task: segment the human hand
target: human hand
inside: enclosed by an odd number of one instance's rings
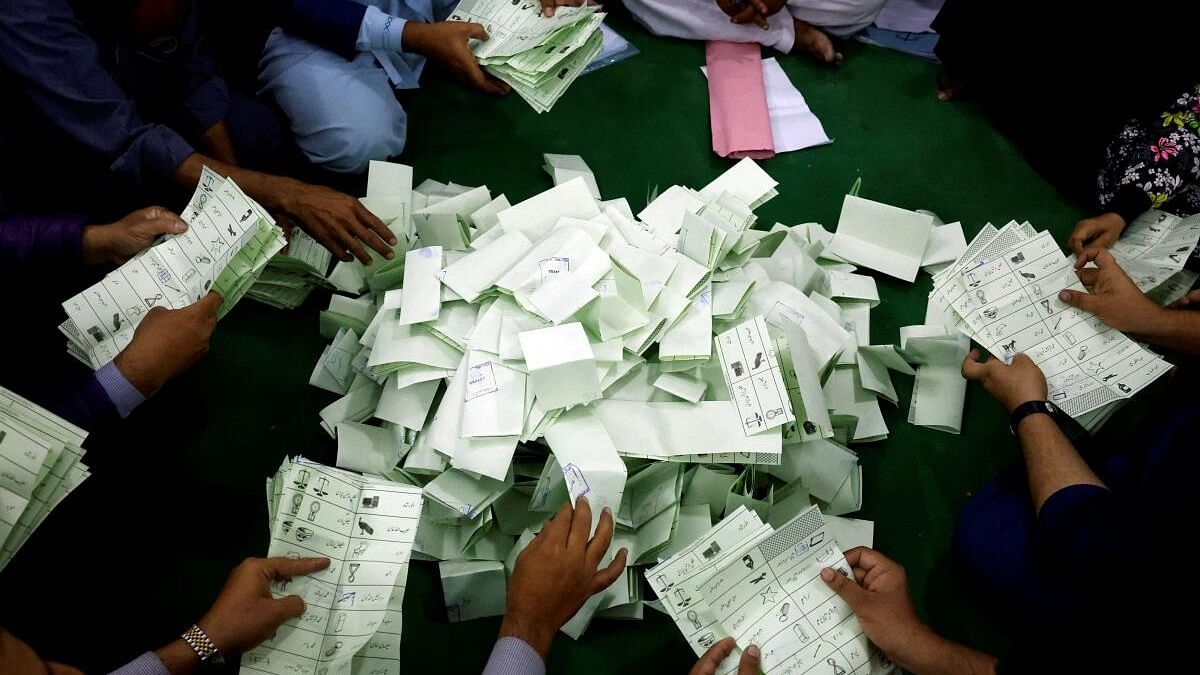
[[[864,547],[856,547],[845,552],[846,560],[853,572],[853,580],[831,569],[821,570],[821,579],[851,607],[867,637],[892,660],[903,664],[912,661],[907,655],[916,649],[920,649],[937,637],[920,620],[913,605],[904,568],[875,550]]]
[[[1126,226],[1125,220],[1118,214],[1110,212],[1095,217],[1082,220],[1078,222],[1068,241],[1069,246],[1077,255],[1081,255],[1087,247],[1097,247],[1108,248],[1117,241]]]
[[[606,508],[602,514],[594,537],[590,537],[591,511],[587,498],[580,496],[574,509],[569,500],[557,513],[517,558],[515,567],[509,582],[506,611],[499,635],[519,638],[532,646],[545,658],[555,633],[576,613],[591,596],[606,589],[624,573],[627,552],[623,547],[605,569],[597,569],[611,543],[614,525],[611,512]]]
[[[983,363],[978,361],[980,354],[979,349],[973,349],[963,361],[961,370],[964,377],[969,380],[981,382],[986,390],[1011,414],[1014,409],[1027,401],[1041,401],[1046,400],[1048,392],[1045,376],[1040,369],[1027,355],[1020,353],[1013,358],[1010,365],[989,355]]]
[[[216,323],[216,313],[222,302],[222,295],[211,291],[207,296],[189,306],[175,310],[153,307],[136,327],[131,343],[114,360],[117,369],[141,394],[150,395],[169,380],[190,368],[208,349],[210,338]]]
[[[735,24],[742,24],[753,23],[765,31],[769,26],[768,18],[778,12],[786,4],[786,0],[717,0],[717,4],[725,13],[731,17],[731,22]]]
[[[389,246],[396,244],[396,237],[383,222],[368,210],[355,198],[327,187],[307,184],[289,179],[282,179],[283,183],[277,201],[284,217],[298,225],[342,261],[350,261],[356,257],[365,265],[371,265],[371,258],[362,244],[367,245],[389,260],[396,256]]]
[[[101,225],[87,225],[82,230],[82,250],[85,263],[89,265],[107,264],[115,266],[124,263],[134,255],[151,245],[158,236],[164,234],[180,234],[187,230],[187,224],[174,213],[161,207],[151,206],[134,212],[113,223]]]
[[[489,40],[489,35],[481,24],[456,21],[449,21],[429,23],[410,21],[405,24],[402,41],[405,50],[421,54],[438,63],[459,79],[486,93],[505,95],[511,91],[509,85],[483,71],[469,44],[468,39]]]
[[[310,574],[327,568],[331,561],[326,558],[298,558],[248,558],[232,571],[220,595],[202,619],[197,623],[224,655],[238,654],[251,649],[272,636],[282,623],[305,612],[305,602],[298,596],[293,594],[276,600],[270,593],[271,582]]]
[[[1182,297],[1171,304],[1169,308],[1176,309],[1200,309],[1200,290],[1194,290],[1189,292]]]
[[[544,17],[548,18],[554,16],[555,8],[559,6],[579,6],[584,4],[586,0],[541,0],[541,4]]]
[[[1089,293],[1064,289],[1059,296],[1063,302],[1096,315],[1106,324],[1120,331],[1144,335],[1160,320],[1162,312],[1167,311],[1145,295],[1105,248],[1091,247],[1080,253],[1077,263],[1077,274]],[[1082,264],[1094,261],[1096,268],[1082,268]]]
[[[689,675],[714,675],[722,662],[729,656],[736,644],[735,638],[728,637],[719,641],[709,648],[689,672]],[[737,675],[760,675],[760,649],[755,645],[750,645],[743,652],[740,658]]]

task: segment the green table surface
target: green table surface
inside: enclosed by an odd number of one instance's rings
[[[172,639],[203,613],[220,589],[228,571],[244,557],[265,555],[268,536],[263,482],[288,454],[301,454],[332,465],[335,443],[318,426],[317,411],[335,397],[306,383],[324,342],[317,334],[317,313],[328,298],[317,292],[305,306],[285,313],[245,300],[219,327],[205,361],[139,408],[117,431],[93,435],[86,460],[95,474],[50,517],[0,579],[0,621],[50,657],[100,671]],[[778,59],[835,141],[830,145],[781,155],[762,164],[780,183],[779,196],[758,210],[760,224],[818,222],[834,228],[845,191],[861,176],[862,196],[907,208],[925,208],[962,223],[969,239],[983,224],[1027,219],[1063,240],[1082,213],[1036,174],[1008,141],[968,104],[939,104],[934,95],[936,66],[885,50],[850,43],[843,66],[832,70],[789,55]],[[487,186],[516,202],[552,185],[540,166],[542,152],[581,154],[594,170],[604,198],[626,196],[637,211],[651,190],[677,184],[701,187],[732,164],[712,153],[702,44],[652,37],[625,16],[609,21],[642,51],[632,59],[580,78],[550,114],[537,115],[517,97],[491,98],[435,77],[411,100],[408,146],[401,160],[416,167],[416,177]],[[857,516],[876,521],[875,546],[907,567],[917,610],[939,631],[985,649],[1004,649],[1005,639],[971,594],[952,557],[951,540],[956,519],[971,493],[1019,457],[1002,412],[977,385],[969,387],[961,437],[910,425],[905,420],[912,378],[896,377],[902,406],[882,405],[891,434],[887,441],[857,446],[864,466],[864,508]],[[435,563],[415,563],[411,569],[404,613],[403,668],[408,672],[471,673],[483,668],[500,620],[446,622]],[[597,621],[578,643],[560,635],[548,661],[551,673],[687,672],[695,658],[667,617],[647,609],[644,622]],[[896,343],[900,326],[921,323],[930,282],[923,274],[913,285],[878,276],[882,303],[872,312],[872,343]]]

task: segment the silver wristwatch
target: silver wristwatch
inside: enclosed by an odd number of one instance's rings
[[[198,656],[202,666],[219,666],[224,665],[224,658],[220,651],[206,633],[197,625],[192,625],[181,637],[193,650]]]

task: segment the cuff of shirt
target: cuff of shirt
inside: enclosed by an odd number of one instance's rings
[[[496,642],[483,675],[545,675],[545,666],[539,653],[531,646],[518,638],[510,637],[503,637]]]
[[[182,136],[167,126],[159,124],[148,124],[137,132],[136,138],[131,142],[126,150],[112,163],[111,170],[139,186],[160,184],[168,180],[172,174],[195,150]]]
[[[170,675],[169,671],[158,656],[152,652],[146,652],[134,660],[113,671],[110,675]]]
[[[1132,222],[1135,218],[1151,208],[1152,204],[1151,198],[1141,189],[1132,185],[1121,186],[1108,204],[1103,206],[1109,211],[1117,213],[1124,219],[1127,225]]]
[[[145,401],[145,396],[138,391],[125,377],[116,366],[115,362],[111,361],[98,369],[95,374],[97,380],[103,388],[117,410],[121,418],[125,418],[139,405]]]
[[[192,137],[198,137],[226,118],[230,104],[230,97],[227,85],[222,78],[214,76],[189,93],[180,104],[179,115],[189,128],[182,130]]]
[[[367,7],[362,20],[356,45],[359,51],[384,51],[396,53],[403,53],[402,42],[402,36],[407,19],[391,16],[373,5]]]

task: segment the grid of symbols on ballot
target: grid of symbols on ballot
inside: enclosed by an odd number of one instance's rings
[[[242,657],[242,673],[266,672],[278,675],[363,672],[384,675],[400,673],[401,613],[409,563],[422,506],[421,489],[381,479],[373,479],[299,459],[286,462],[268,487],[272,492],[272,536],[268,555],[291,557],[328,557],[332,561],[327,569],[284,583],[277,582],[272,590],[276,597],[299,594],[306,603],[306,613],[281,625],[276,635]]]

